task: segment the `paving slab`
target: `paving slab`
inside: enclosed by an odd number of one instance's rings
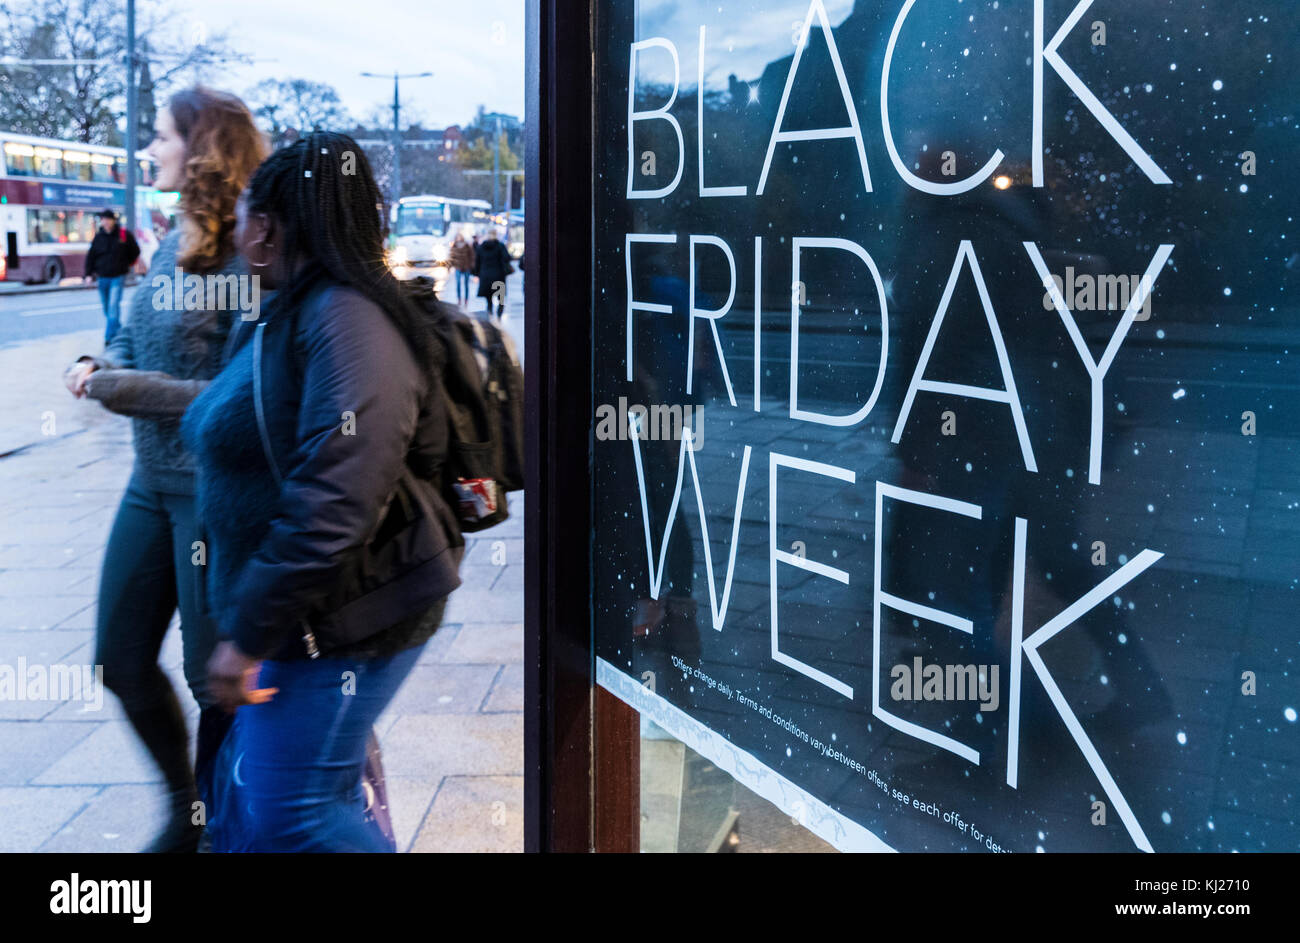
[[[515,562],[523,563],[524,557],[524,541],[522,537],[514,537],[496,536],[495,529],[483,532],[483,536],[467,537],[466,550],[462,563],[470,565],[509,565]],[[493,560],[494,552],[498,557]],[[499,542],[501,546],[494,546]]]
[[[428,777],[453,773],[476,775],[509,775],[522,773],[523,765],[523,731],[522,714],[477,714],[401,715],[381,739],[386,773],[397,776]]]
[[[393,827],[397,852],[410,852],[418,828],[424,820],[443,779],[439,777],[426,778],[418,777],[393,777],[386,772],[385,780],[388,793],[390,814]]]
[[[12,597],[29,597],[74,596],[94,598],[95,586],[85,587],[86,574],[62,567],[11,568],[0,573],[0,600],[7,600]]]
[[[0,608],[0,630],[44,630],[64,622],[93,605],[94,597],[77,596],[29,597],[8,597]]]
[[[405,715],[452,713],[466,713],[479,710],[489,694],[499,669],[496,665],[417,664],[386,710],[398,716]]]
[[[461,628],[460,624],[443,622],[434,634],[425,644],[422,649],[417,663],[422,665],[446,660],[445,656],[453,644]]]
[[[524,673],[522,664],[508,664],[503,666],[483,708],[485,712],[493,713],[500,712],[522,712],[524,708]]]
[[[93,633],[86,630],[51,630],[36,632],[21,630],[0,630],[0,664],[14,665],[18,657],[25,657],[30,664],[39,661],[50,663],[66,657],[92,640]]]
[[[455,663],[482,663],[495,664],[522,663],[524,655],[524,625],[519,622],[488,623],[463,625],[447,651],[446,660]]]
[[[415,852],[480,853],[487,852],[523,852],[523,776],[450,776],[445,779],[420,827],[411,849]]]
[[[57,762],[93,732],[89,725],[56,723],[48,721],[37,723],[16,720],[12,721],[0,721],[0,756],[5,757],[0,767],[0,785],[18,785],[30,782]],[[7,811],[0,813],[7,823],[10,815]]]
[[[164,788],[160,785],[117,785],[104,787],[85,803],[83,808],[55,834],[49,837],[39,849],[43,852],[104,853],[135,853],[143,850],[162,828],[166,806]]]
[[[153,783],[162,781],[160,774],[128,723],[107,721],[99,724],[73,723],[44,723],[37,726],[83,730],[89,728],[91,732],[31,780],[38,785],[107,785],[127,783]]]
[[[30,546],[13,544],[14,535],[6,531],[0,537],[6,544],[0,547],[0,570],[9,570],[26,567],[41,568],[64,566],[86,554],[91,548],[80,544],[56,545],[40,545]]]
[[[36,851],[69,822],[76,817],[98,791],[97,787],[26,787],[0,786],[0,808],[4,808],[4,826],[0,831],[0,853],[27,853]]]

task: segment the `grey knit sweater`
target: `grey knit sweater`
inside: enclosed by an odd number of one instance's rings
[[[174,230],[162,240],[152,259],[148,274],[136,289],[126,322],[100,357],[85,357],[97,366],[86,383],[87,396],[100,401],[109,410],[132,417],[136,474],[148,488],[165,493],[193,495],[196,487],[194,460],[180,441],[180,418],[191,401],[221,369],[223,349],[233,321],[239,314],[239,295],[223,300],[214,292],[205,292],[203,301],[175,294],[180,233]],[[204,273],[206,286],[211,280],[206,275],[247,277],[247,267],[236,255],[215,273]],[[181,271],[182,290],[184,276],[195,273]]]

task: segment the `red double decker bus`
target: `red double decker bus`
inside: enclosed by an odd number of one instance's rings
[[[0,279],[30,282],[57,282],[65,277],[83,275],[84,258],[98,223],[96,214],[108,207],[123,213],[126,154],[124,149],[48,139],[0,131],[0,251]],[[168,206],[174,203],[174,194],[160,194],[152,186],[152,164],[142,152],[136,152],[139,165],[136,204],[138,210],[136,236],[141,246],[143,265],[157,245],[157,233],[166,229]]]

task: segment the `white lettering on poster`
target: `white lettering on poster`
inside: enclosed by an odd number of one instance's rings
[[[888,115],[888,84],[893,54],[901,29],[916,0],[907,0],[897,18],[887,44],[882,73],[880,92],[880,104],[882,131],[888,153],[897,173],[910,186],[920,191],[934,195],[956,195],[972,189],[988,179],[1005,156],[999,148],[980,170],[963,180],[949,183],[934,183],[918,177],[908,169],[896,149]]]
[[[886,606],[914,617],[939,624],[972,635],[975,628],[970,620],[945,611],[896,596],[884,590],[882,584],[884,498],[964,516],[978,520],[982,519],[982,509],[979,505],[899,487],[877,481],[875,500],[875,563],[873,617],[873,656],[875,665],[881,665],[881,609]],[[880,705],[880,672],[873,670],[872,699],[872,713],[887,724],[918,739],[954,753],[979,766],[979,753],[971,747],[952,738],[898,717]]]
[[[962,240],[959,250],[905,397],[891,440],[895,445],[899,442],[917,391],[927,391],[1003,403],[1010,407],[1025,466],[1030,472],[1038,472],[1004,342],[972,244],[969,240]],[[924,379],[924,373],[949,306],[964,261],[969,263],[993,340],[1004,385],[1002,390]]]
[[[629,436],[632,440],[644,528],[651,585],[650,597],[658,600],[666,562],[667,550],[680,501],[686,458],[688,454],[697,502],[702,537],[705,548],[705,558],[714,628],[721,632],[729,602],[736,557],[744,494],[752,449],[747,444],[744,448],[734,513],[730,549],[721,602],[717,598],[708,527],[694,449],[687,447],[694,435],[683,431],[679,452],[676,482],[660,548],[658,571],[655,567],[645,476],[639,444],[642,418],[634,415],[628,415]]]
[[[1066,304],[1056,283],[1049,274],[1041,254],[1034,243],[1025,241],[1024,246],[1040,277],[1045,279],[1045,286],[1091,379],[1091,419],[1088,481],[1097,486],[1101,480],[1101,453],[1104,411],[1103,380],[1138,313],[1142,309],[1174,247],[1169,244],[1161,244],[1139,283],[1139,288],[1130,298],[1124,313],[1099,361],[1094,360],[1072,314]]]
[[[693,388],[695,323],[696,319],[708,320],[731,406],[737,406],[716,322],[730,310],[735,297],[736,287],[736,269],[735,260],[729,246],[719,237],[710,235],[689,235],[689,305],[687,371],[686,376],[686,393],[691,395]],[[698,308],[696,304],[696,272],[695,257],[697,244],[711,245],[721,249],[727,260],[730,272],[728,297],[722,307],[713,310]]]
[[[629,63],[629,83],[627,117],[628,155],[627,199],[651,199],[665,197],[674,191],[681,179],[685,157],[684,139],[680,124],[670,111],[676,100],[680,79],[680,63],[675,45],[665,38],[656,37],[631,44]],[[661,188],[650,190],[633,190],[633,175],[636,162],[634,151],[634,128],[636,121],[665,120],[673,127],[678,143],[678,150],[675,174],[671,183]],[[658,108],[642,112],[635,111],[635,98],[638,52],[652,48],[665,48],[671,56],[674,76],[671,94],[666,102]]]
[[[849,252],[859,258],[867,265],[875,284],[881,324],[881,350],[877,375],[873,389],[866,402],[852,415],[836,416],[800,409],[798,405],[799,364],[799,325],[801,298],[792,291],[791,312],[790,360],[790,418],[835,426],[852,426],[864,420],[875,405],[883,384],[888,354],[888,319],[884,286],[876,264],[869,254],[858,243],[839,238],[794,237],[793,242],[793,284],[802,286],[801,269],[801,252],[804,248],[815,249],[836,249]]]
[[[799,35],[799,40],[786,82],[768,145],[756,193],[762,196],[765,188],[775,147],[779,141],[806,141],[854,138],[866,192],[872,191],[864,143],[854,102],[822,0],[812,0]],[[843,102],[847,111],[849,124],[844,127],[781,131],[792,87],[804,52],[808,44],[814,14],[823,32]]]
[[[857,426],[871,414],[881,393],[890,351],[886,282],[867,248],[848,238],[789,234],[792,276],[788,414],[791,420],[835,427]],[[707,320],[729,404],[738,405],[718,324],[737,300],[738,271],[733,249],[721,235],[689,234],[683,248],[676,233],[626,233],[623,246],[626,282],[626,379],[686,368],[686,393],[694,392],[696,322]],[[1039,472],[1005,340],[972,240],[954,237],[956,253],[938,302],[892,430],[891,442],[899,444],[919,392],[979,400],[1007,406],[1026,472]],[[881,346],[875,382],[865,401],[856,389],[845,413],[816,411],[800,407],[800,321],[808,292],[802,276],[802,253],[815,250],[848,252],[866,265],[874,285],[881,326]],[[1007,742],[1007,784],[1017,789],[1024,662],[1029,664],[1138,848],[1152,850],[1120,788],[1039,655],[1040,647],[1161,559],[1162,554],[1148,548],[1026,637],[1024,629],[1028,519],[1014,516]],[[811,0],[800,29],[754,194],[764,195],[777,143],[853,139],[866,193],[872,192],[862,128],[823,0]],[[630,44],[627,120],[627,199],[663,199],[677,190],[687,158],[681,126],[672,113],[681,82],[677,47],[661,36]],[[871,712],[883,723],[915,739],[979,765],[981,753],[971,745],[887,711],[880,698],[883,616],[885,608],[971,636],[986,628],[961,615],[892,594],[886,588],[883,538],[885,499],[984,522],[982,506],[877,480],[875,491]],[[673,493],[656,554],[640,437],[643,416],[631,415],[630,427],[646,546],[651,598],[659,598],[688,462],[694,489],[714,630],[723,631],[735,575],[752,445],[742,447],[726,569],[719,596],[700,474],[691,433],[682,433]],[[779,468],[857,486],[855,470],[772,451],[768,454],[768,552],[771,660],[849,700],[856,698],[849,667],[824,664],[820,669],[782,649],[779,618],[779,563],[850,586],[851,571],[811,558],[802,539],[797,554],[778,544]],[[1101,485],[1104,379],[1175,247],[1159,245],[1101,356],[1094,360],[1075,318],[1033,241],[1022,244],[1090,378],[1089,484]],[[1172,182],[1063,60],[1058,49],[1092,3],[1080,0],[1049,43],[1044,41],[1044,0],[1033,0],[1033,186],[1043,187],[1043,90],[1045,62],[1154,184]],[[1002,386],[981,387],[926,374],[964,268],[969,268],[996,354]],[[845,125],[794,131],[799,105],[790,96],[814,26],[820,27],[847,117]],[[987,181],[1006,156],[998,147],[979,169],[962,179],[936,184],[912,173],[897,148],[888,108],[892,60],[916,0],[904,0],[886,46],[879,89],[883,143],[898,176],[912,189],[940,198],[967,192]],[[634,297],[633,245],[686,257],[687,306]],[[679,142],[672,182],[653,190],[633,190],[636,124],[667,120]],[[634,312],[685,317],[685,357],[670,356],[652,364],[634,361]],[[635,103],[639,56],[660,48],[672,57],[673,79],[667,103],[639,112]],[[696,97],[698,197],[748,197],[748,185],[706,185],[704,92],[706,28],[699,26]],[[762,411],[762,339],[763,235],[753,235],[753,412]],[[726,300],[719,307],[697,290],[697,245],[720,249],[729,267]],[[819,304],[832,292],[820,289]],[[695,192],[678,197],[693,203]]]
[[[771,637],[771,655],[774,660],[789,667],[849,699],[853,698],[853,689],[844,682],[781,651],[779,647],[777,566],[779,562],[829,578],[846,585],[850,582],[849,574],[843,570],[778,548],[776,535],[778,468],[784,467],[837,479],[853,484],[856,479],[855,473],[848,469],[773,452],[769,456],[769,550]]]

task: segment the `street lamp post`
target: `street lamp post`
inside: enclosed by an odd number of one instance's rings
[[[493,212],[497,213],[500,207],[499,192],[500,144],[502,131],[501,126],[501,119],[498,114],[495,118],[495,145],[493,155],[493,181],[494,185],[493,202]]]
[[[401,167],[402,136],[400,122],[399,78],[417,78],[433,76],[432,72],[413,73],[400,75],[395,71],[392,76],[393,80],[393,122],[392,143],[393,151],[390,201],[395,206],[400,199],[402,190]],[[362,72],[362,77],[387,78],[387,75],[367,72]]]
[[[496,138],[493,154],[493,214],[499,212],[501,208],[501,202],[499,196],[499,187],[500,177],[503,172],[500,169],[500,154],[502,130],[502,121],[505,116],[500,113],[493,112],[485,115],[483,117],[494,121]]]
[[[126,166],[124,209],[126,231],[134,235],[135,229],[135,206],[137,162],[136,157],[137,119],[135,53],[135,0],[127,0],[127,13],[126,61],[127,69],[126,92],[126,125],[125,134]]]

